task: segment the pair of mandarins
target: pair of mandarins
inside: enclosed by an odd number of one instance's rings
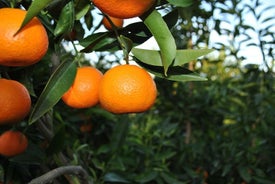
[[[147,71],[135,65],[124,64],[116,66],[108,70],[104,75],[97,69],[90,66],[78,67],[74,83],[67,92],[63,95],[62,100],[69,106],[75,108],[86,108],[94,106],[99,103],[102,108],[108,111],[116,114],[129,113],[134,113],[143,112],[151,108],[155,101],[157,95],[157,91],[155,83],[153,79]]]

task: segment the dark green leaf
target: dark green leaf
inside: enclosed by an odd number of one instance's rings
[[[65,140],[65,127],[63,126],[59,128],[59,129],[54,136],[51,141],[46,151],[48,155],[50,155],[55,154],[59,152],[63,149]]]
[[[44,8],[53,0],[34,0],[30,6],[26,15],[18,31],[19,31],[34,17]]]
[[[166,173],[162,172],[161,175],[162,179],[163,178],[165,182],[166,183],[173,184],[171,183],[176,184],[186,184],[180,181],[171,174],[170,173]]]
[[[192,5],[193,4],[193,0],[167,0],[170,4],[180,7],[187,7]]]
[[[120,40],[121,45],[123,48],[124,53],[125,51],[125,55],[128,55],[130,52],[133,46],[133,44],[132,40],[122,35],[121,34],[119,38]]]
[[[131,183],[125,179],[121,176],[115,173],[107,173],[104,177],[104,181],[107,182],[116,182],[127,183]]]
[[[62,96],[69,88],[73,82],[76,74],[76,70],[77,66],[75,62],[69,61],[65,61],[60,64],[60,65],[50,78],[41,94],[38,99],[32,111],[29,119],[29,123],[31,124],[33,123],[47,112],[59,101]]]
[[[113,152],[115,152],[119,149],[120,149],[123,144],[125,141],[126,136],[128,132],[129,127],[129,123],[127,122],[121,122],[116,124],[113,132],[111,140],[112,140],[111,144],[111,148]]]
[[[107,32],[99,32],[101,33],[96,33],[91,35],[87,37],[82,40],[80,40],[79,44],[84,47],[87,47],[92,45],[93,46],[98,42],[103,39],[109,36],[109,33]]]
[[[62,10],[58,21],[54,31],[54,35],[57,36],[61,35],[62,34],[67,33],[71,31],[73,27],[75,19],[74,5],[73,0],[66,4],[66,5]]]
[[[167,73],[168,67],[170,66],[174,59],[176,55],[176,46],[175,41],[167,25],[163,19],[158,11],[154,10],[143,20],[143,21],[150,31],[155,38],[157,42],[160,49],[162,65],[164,68],[164,75],[168,74]]]
[[[111,32],[102,32],[104,33],[99,33],[93,34],[87,37],[80,41],[80,45],[81,45],[85,48],[80,51],[88,53],[94,51],[105,51],[119,45],[116,39],[109,36]]]
[[[150,171],[144,172],[136,177],[135,181],[139,183],[147,183],[155,179],[158,175],[159,174],[155,171],[151,170]]]
[[[241,167],[243,166],[239,167],[238,166],[238,171],[243,180],[244,180],[249,183],[250,183],[251,179],[252,179],[251,174],[250,172],[249,174],[249,168],[245,167]]]
[[[158,77],[163,78],[168,80],[185,82],[188,81],[206,81],[207,79],[181,66],[173,66],[169,67],[168,72],[167,70],[167,75],[164,75],[163,72],[162,67],[158,66],[149,65],[140,61],[137,59],[134,60],[141,66],[145,68],[151,73]]]
[[[88,11],[89,13],[90,8],[90,4],[89,2],[91,1],[87,0],[79,0],[75,1],[76,6],[75,7],[75,18],[76,20],[80,20],[83,16],[87,14]]]
[[[31,143],[29,143],[27,150],[22,154],[16,156],[10,159],[10,161],[22,164],[30,164],[34,165],[34,164],[38,165],[42,163],[46,158],[46,154],[42,151],[40,147],[37,146],[39,145],[35,145]]]
[[[274,184],[274,181],[270,180],[269,180],[265,178],[254,176],[253,175],[253,180],[257,181],[256,182],[256,183],[265,184]]]

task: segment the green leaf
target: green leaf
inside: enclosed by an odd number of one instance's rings
[[[120,43],[122,48],[123,48],[123,53],[125,54],[122,54],[126,57],[124,58],[128,63],[129,54],[132,48],[133,48],[133,44],[132,40],[122,35],[120,35],[119,40]]]
[[[158,177],[158,173],[156,171],[150,170],[151,171],[147,171],[143,172],[136,177],[135,180],[136,182],[141,183],[147,183],[153,180]]]
[[[123,144],[125,141],[126,136],[128,132],[129,127],[129,123],[126,121],[125,121],[115,124],[115,126],[112,136],[111,140],[112,140],[111,144],[111,148],[113,152],[115,152],[120,149]]]
[[[137,59],[134,60],[141,66],[145,68],[151,73],[158,77],[169,80],[174,81],[186,82],[187,81],[206,81],[207,79],[181,66],[170,66],[168,70],[166,75],[163,74],[161,66],[157,66],[149,65],[140,61]]]
[[[114,38],[110,37],[110,32],[103,32],[99,33],[93,34],[85,38],[78,43],[85,48],[80,51],[83,52],[88,53],[94,51],[105,51],[112,48],[118,44],[117,40]]]
[[[181,66],[191,61],[193,61],[197,59],[199,57],[207,54],[213,51],[212,49],[203,49],[195,50],[187,49],[185,50],[177,50],[176,53],[175,59],[171,66]],[[136,58],[144,63],[151,65],[160,66],[162,66],[160,52],[156,50],[150,50],[137,48],[133,48],[131,52],[133,53]]]
[[[76,62],[69,61],[65,61],[60,64],[60,65],[52,75],[46,85],[34,107],[30,116],[29,120],[29,124],[33,123],[41,117],[47,112],[59,101],[62,96],[69,88],[73,82],[76,74],[76,69],[77,67]]]
[[[50,155],[55,154],[59,152],[63,149],[65,141],[65,127],[63,126],[61,126],[56,133],[52,139],[46,151],[48,155]]]
[[[274,184],[274,181],[267,179],[263,177],[261,177],[253,176],[253,181],[254,179],[256,183],[267,184]]]
[[[167,71],[169,66],[170,66],[174,59],[176,55],[176,46],[175,41],[167,25],[157,10],[153,10],[143,21],[150,31],[155,38],[157,42],[160,49],[160,52],[162,64],[164,68],[164,75],[167,75]]]
[[[162,178],[164,179],[165,183],[168,183],[173,184],[171,183],[176,184],[186,184],[182,182],[177,179],[176,177],[169,173],[162,172],[161,175]]]
[[[101,33],[96,33],[91,35],[87,37],[82,40],[80,40],[79,44],[84,47],[88,47],[93,46],[101,40],[109,36],[109,33],[107,32],[99,32]]]
[[[76,15],[75,16],[76,20],[80,20],[83,16],[87,14],[87,13],[90,9],[90,1],[88,0],[77,0],[76,2],[75,0],[76,7],[75,5],[75,9]]]
[[[193,4],[193,0],[167,0],[169,3],[178,7],[187,7],[192,5]]]
[[[238,171],[243,180],[244,180],[249,183],[250,183],[251,179],[252,179],[251,174],[250,172],[249,174],[249,168],[241,166],[239,168],[238,166]]]
[[[210,53],[211,52],[215,50],[211,49],[201,49],[195,50],[191,49],[188,49],[184,50],[177,50],[175,61],[173,65],[174,66],[180,66],[192,61],[194,61],[200,57]]]
[[[18,32],[34,17],[43,9],[53,0],[34,0],[31,4],[29,8],[28,9],[27,13],[18,31],[16,32]]]
[[[18,163],[23,164],[35,165],[39,165],[46,159],[46,155],[42,149],[37,145],[34,144],[30,142],[26,151],[23,153],[14,157],[10,158],[9,161]]]
[[[74,5],[73,1],[68,2],[66,5],[62,10],[58,21],[56,27],[54,31],[54,35],[57,36],[58,36],[64,33],[67,33],[72,30],[74,24],[75,18]]]
[[[107,182],[114,182],[127,183],[131,183],[125,179],[121,176],[115,173],[110,173],[112,172],[108,173],[104,176],[104,181]]]

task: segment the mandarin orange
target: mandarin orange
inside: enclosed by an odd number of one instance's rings
[[[130,65],[122,65],[116,66],[107,71],[104,75],[101,82],[99,92],[99,101],[102,108],[108,111],[116,114],[127,113],[132,113],[143,112],[150,109],[153,105],[155,101],[157,95],[157,91],[155,83],[153,79],[147,71],[135,65]]]
[[[22,133],[20,131],[16,131],[10,130],[9,131],[5,131],[0,137],[0,154],[4,156],[10,157],[18,155],[22,153],[27,149],[28,145],[28,140],[26,136]]]
[[[74,81],[72,85],[69,89],[62,97],[63,102],[67,105],[73,108],[88,108],[94,106],[98,103],[99,99],[99,95],[98,91],[99,89],[99,85],[103,75],[99,70],[93,67],[87,66],[83,67],[79,67],[77,70],[76,76]]]
[[[0,41],[1,45],[0,52],[0,65],[9,66],[26,66],[31,65],[41,60],[42,57],[46,54],[48,47],[48,38],[47,33],[44,27],[37,17],[33,18],[22,30],[17,33],[27,12],[27,11],[21,9],[9,8],[0,8],[0,15],[1,19],[0,24]]]
[[[5,124],[17,123],[18,122],[24,119],[28,114],[30,110],[31,106],[31,99],[28,91],[23,84],[20,83],[14,80],[10,80],[1,78],[0,81],[0,125]]]
[[[123,19],[111,17],[109,15],[109,17],[111,21],[114,25],[115,26],[117,27],[115,28],[122,28],[124,21]],[[102,23],[107,30],[113,30],[113,26],[112,25],[106,17],[103,17],[102,22]]]
[[[153,6],[156,1],[157,0],[92,0],[93,4],[103,12],[108,15],[114,17],[124,19],[130,18],[137,17],[142,15]]]

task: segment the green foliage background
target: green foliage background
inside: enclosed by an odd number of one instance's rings
[[[188,49],[185,57],[194,57],[190,50],[201,50],[199,55],[189,61],[180,60],[181,64],[180,70],[175,65],[169,70],[182,77],[178,80],[169,80],[162,74],[163,70],[159,65],[160,61],[147,61],[153,51],[143,54],[136,54],[134,59],[147,70],[161,75],[155,78],[159,92],[156,104],[150,111],[139,114],[117,115],[111,114],[98,107],[82,110],[75,110],[65,106],[59,98],[72,81],[77,63],[84,65],[90,63],[83,54],[65,51],[65,46],[69,41],[64,40],[70,31],[76,31],[76,44],[80,44],[84,47],[83,52],[97,51],[98,61],[93,65],[104,72],[121,59],[117,50],[122,48],[127,55],[132,45],[139,45],[151,36],[145,24],[141,22],[131,24],[116,32],[106,32],[94,33],[101,25],[93,23],[96,15],[89,12],[95,10],[89,1],[67,1],[63,0],[38,2],[30,14],[37,14],[47,28],[51,45],[47,54],[39,64],[24,68],[1,68],[2,73],[8,74],[10,78],[21,81],[27,86],[32,96],[34,110],[30,117],[15,127],[25,132],[31,143],[26,153],[12,158],[1,158],[2,167],[1,172],[2,179],[7,181],[11,180],[15,183],[27,183],[53,169],[65,165],[81,165],[88,174],[88,182],[75,175],[64,175],[57,178],[54,183],[129,183],[218,184],[253,183],[272,184],[275,180],[275,135],[274,114],[275,110],[274,73],[274,18],[266,16],[266,12],[274,10],[273,6],[262,8],[262,1],[252,0],[248,4],[233,0],[199,1],[167,1],[159,1],[159,6],[165,13],[164,19],[176,41],[177,49]],[[264,64],[242,66],[243,56],[240,56],[241,46],[255,46],[261,50]],[[211,29],[215,29],[220,35],[233,35],[230,44],[216,42],[213,47],[218,56],[210,54],[199,58],[206,53],[202,51],[208,47]],[[31,1],[7,1],[1,0],[0,6],[30,7]],[[260,26],[256,28],[242,21],[245,14],[252,12]],[[238,21],[231,23],[232,29],[222,28],[222,22],[230,22],[225,17],[234,16]],[[79,130],[82,124],[92,124],[92,131],[84,133]],[[220,19],[212,16],[215,11],[220,11],[224,16]],[[106,60],[110,53],[118,58],[113,61]],[[189,77],[193,80],[198,77],[199,81],[180,82]],[[83,36],[87,29],[92,33],[88,37]],[[256,39],[247,33],[249,31],[257,35]],[[2,132],[12,127],[1,127]],[[118,38],[116,34],[125,36]],[[206,12],[205,3],[209,8]],[[202,81],[206,77],[209,81]],[[121,48],[121,42],[125,47]]]

